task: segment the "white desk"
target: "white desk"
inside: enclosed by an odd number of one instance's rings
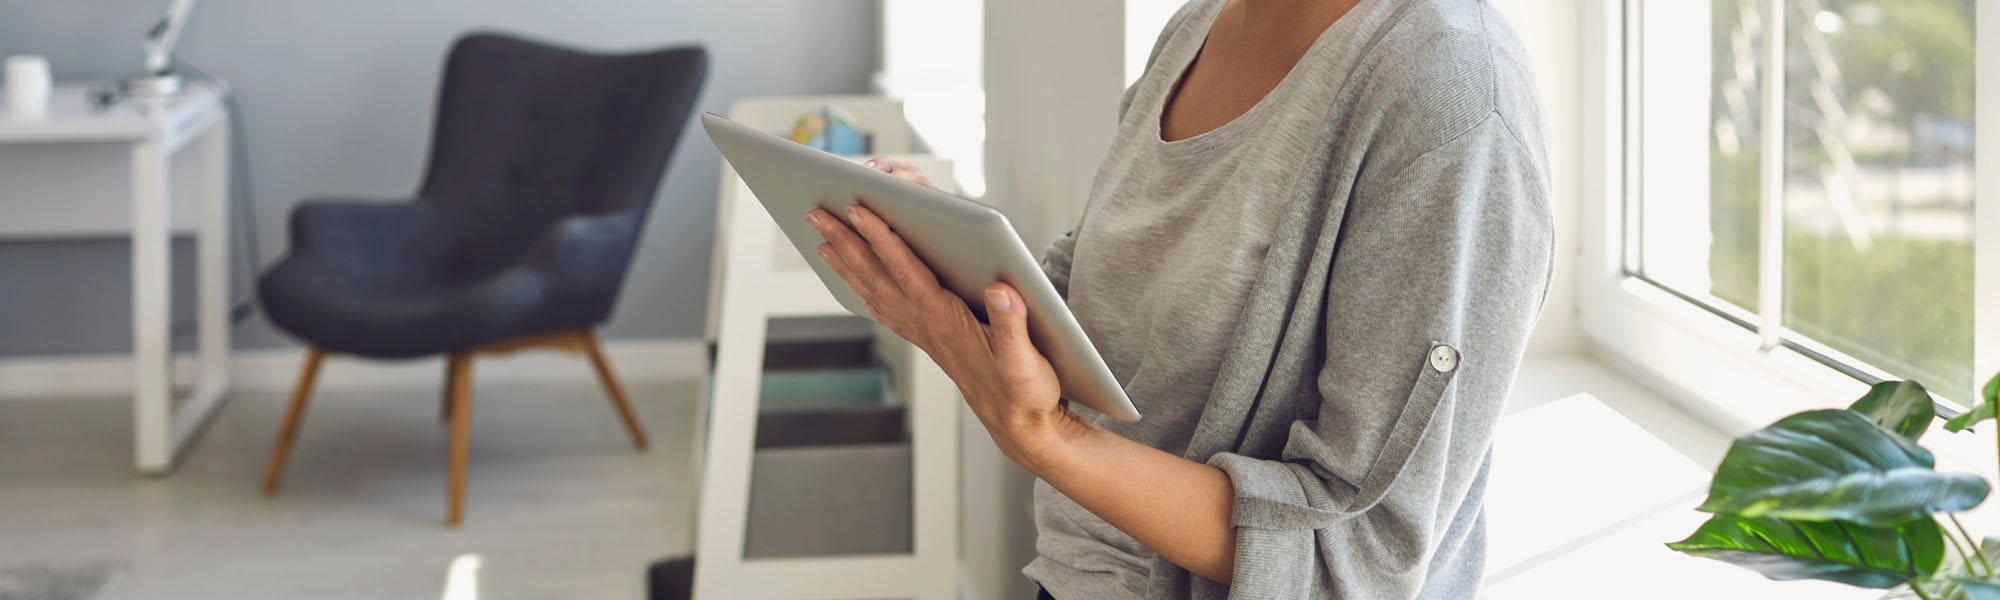
[[[228,249],[229,120],[222,89],[192,82],[182,93],[167,101],[148,104],[130,100],[100,112],[89,107],[84,85],[56,85],[49,113],[39,118],[0,114],[0,145],[107,143],[129,146],[132,285],[135,467],[144,474],[166,474],[195,430],[218,408],[227,391],[230,342]],[[197,237],[197,295],[199,374],[190,395],[178,403],[173,398],[171,332],[170,239],[175,202],[188,202],[171,196],[170,163],[181,150],[191,150],[200,162],[193,229]],[[80,211],[68,199],[29,194],[6,194],[8,182],[0,181],[0,197],[8,212],[35,216],[42,221],[34,232],[9,232],[9,237],[66,238],[99,236],[104,211]],[[7,218],[18,226],[30,219]]]

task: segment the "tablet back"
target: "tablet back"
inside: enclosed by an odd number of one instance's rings
[[[1029,331],[1035,344],[1050,360],[1062,383],[1064,396],[1120,420],[1137,420],[1139,415],[1039,265],[1003,215],[994,208],[877,171],[711,114],[702,114],[703,126],[713,142],[841,305],[858,316],[868,317],[862,301],[830,267],[814,256],[822,238],[804,222],[804,215],[816,206],[845,221],[845,208],[858,201],[882,217],[937,275],[942,285],[962,298],[975,314],[984,319],[983,288],[994,281],[1006,281],[1020,291],[1029,309]]]

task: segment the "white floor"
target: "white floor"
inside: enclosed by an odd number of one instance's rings
[[[688,382],[634,384],[631,395],[655,442],[651,453],[633,452],[603,396],[590,384],[492,384],[478,389],[466,524],[456,532],[443,526],[446,429],[436,420],[436,390],[326,391],[314,401],[281,493],[266,499],[256,489],[282,406],[281,392],[240,392],[171,478],[139,478],[131,475],[128,405],[119,398],[0,401],[0,566],[112,564],[125,571],[107,599],[330,598],[446,598],[453,561],[484,598],[639,598],[647,562],[692,549],[693,473],[688,457],[695,384]],[[1489,592],[1494,600],[1561,598],[1875,598],[1871,591],[1824,583],[1775,583],[1723,563],[1678,555],[1662,546],[1691,532],[1704,516],[1693,511],[1728,440],[1589,360],[1539,357],[1525,366],[1499,435],[1489,500],[1490,541]]]
[[[588,385],[488,385],[477,390],[465,524],[456,532],[444,526],[446,429],[437,419],[437,391],[328,391],[316,397],[278,495],[264,498],[257,489],[282,407],[282,393],[239,392],[171,477],[141,479],[130,472],[129,401],[115,398],[0,401],[0,567],[114,564],[124,571],[106,599],[327,598],[439,598],[445,591],[450,564],[479,565],[475,577],[460,577],[458,586],[475,582],[485,598],[638,598],[644,595],[644,568],[651,560],[692,551],[693,472],[688,462],[695,384],[634,384],[630,394],[654,441],[651,453],[635,452],[601,391]]]

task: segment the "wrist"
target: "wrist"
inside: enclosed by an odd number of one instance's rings
[[[1044,422],[1015,428],[1013,451],[1009,453],[1013,460],[1031,472],[1046,478],[1045,474],[1052,469],[1059,469],[1067,458],[1077,455],[1080,447],[1086,444],[1089,438],[1101,429],[1077,417],[1066,409],[1060,407]]]

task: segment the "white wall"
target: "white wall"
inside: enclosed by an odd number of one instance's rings
[[[875,0],[759,0],[744,2],[628,2],[620,0],[553,2],[522,0],[275,2],[263,0],[203,0],[194,6],[178,52],[188,62],[232,82],[239,111],[238,143],[249,155],[246,172],[258,219],[256,230],[267,263],[283,251],[287,210],[303,197],[395,197],[410,194],[423,167],[440,68],[449,43],[462,32],[488,27],[584,48],[614,51],[701,42],[710,51],[711,67],[698,110],[723,112],[741,96],[861,92],[877,64]],[[128,252],[120,239],[0,243],[0,356],[121,352],[130,346]],[[695,128],[688,129],[670,165],[615,317],[604,331],[608,338],[692,338],[701,334],[720,157]],[[139,68],[138,37],[160,16],[168,0],[85,1],[0,0],[0,53],[49,55],[57,79],[104,80],[134,75]],[[238,348],[281,347],[293,343],[256,318],[236,328]],[[61,150],[63,158],[118,169],[125,154],[113,146],[80,145]],[[48,149],[0,149],[0,180],[19,180],[23,153]],[[191,320],[191,287],[182,285],[176,296],[177,317]],[[70,193],[114,193],[117,186],[70,187]],[[252,271],[238,272],[237,293],[245,296]],[[0,201],[20,201],[0,190]]]

